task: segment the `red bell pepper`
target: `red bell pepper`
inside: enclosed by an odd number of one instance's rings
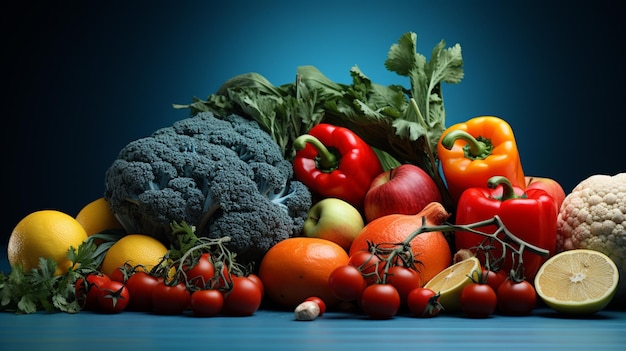
[[[486,188],[473,187],[465,190],[459,199],[456,216],[456,224],[468,224],[492,218],[497,214],[508,231],[527,243],[549,251],[549,255],[543,257],[528,250],[523,251],[522,257],[523,277],[531,282],[543,262],[555,252],[557,214],[555,201],[547,192],[541,189],[529,189],[525,191],[518,187],[514,187],[506,177],[497,176],[489,179]],[[518,268],[519,257],[514,257],[507,251],[503,257],[502,245],[495,241],[493,249],[483,255],[476,251],[479,245],[485,245],[487,237],[479,234],[463,231],[455,232],[456,250],[469,249],[477,253],[478,257],[484,265],[488,256],[490,265],[494,271],[494,264],[507,271]],[[486,228],[479,228],[481,232],[493,234],[497,228],[491,226]],[[519,249],[518,245],[512,244],[514,248]],[[493,261],[502,258],[501,262]]]
[[[309,133],[300,136],[294,140],[294,146],[296,153],[293,163],[295,177],[308,187],[317,196],[339,198],[362,210],[365,194],[374,178],[384,171],[377,155],[369,145],[349,129],[325,123],[321,123],[312,128]]]

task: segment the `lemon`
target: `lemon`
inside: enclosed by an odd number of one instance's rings
[[[109,202],[105,199],[101,197],[85,205],[78,213],[75,218],[85,229],[88,236],[112,229],[123,229],[123,227],[114,215],[111,209]]]
[[[454,264],[441,271],[425,284],[423,288],[428,288],[440,294],[440,302],[446,312],[454,312],[460,310],[460,295],[464,287],[472,282],[471,276],[473,276],[474,272],[480,270],[480,261],[475,257],[471,257]]]
[[[41,210],[30,213],[17,223],[10,236],[7,249],[8,259],[11,266],[21,265],[26,271],[39,267],[39,258],[49,258],[58,263],[54,275],[60,275],[66,272],[71,264],[67,257],[67,253],[71,246],[76,248],[87,239],[87,233],[81,224],[73,216],[57,210]]]
[[[122,237],[109,248],[101,265],[101,272],[109,276],[117,269],[127,263],[133,266],[143,265],[147,272],[160,262],[169,249],[161,242],[153,237],[142,234],[130,234]]]
[[[587,249],[574,249],[556,254],[545,262],[540,268],[534,280],[537,293],[548,306],[559,312],[574,314],[591,314],[601,310],[608,305],[615,294],[619,278],[618,270],[611,258],[601,252]]]

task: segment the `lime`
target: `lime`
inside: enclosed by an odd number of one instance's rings
[[[453,312],[460,310],[460,298],[461,292],[466,285],[472,283],[472,277],[475,271],[480,271],[480,261],[475,257],[471,257],[454,264],[441,271],[423,286],[432,290],[440,294],[440,302],[446,311]]]

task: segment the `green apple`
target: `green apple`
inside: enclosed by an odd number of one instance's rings
[[[354,206],[343,200],[336,198],[325,198],[316,203],[309,209],[307,218],[304,223],[302,231],[305,236],[326,239],[335,242],[347,251],[348,251],[353,240],[360,232],[364,226],[364,221],[362,215]]]

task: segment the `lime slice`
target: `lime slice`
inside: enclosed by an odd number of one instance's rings
[[[432,290],[440,294],[440,302],[446,312],[454,312],[460,310],[460,298],[461,292],[464,287],[472,282],[471,278],[474,274],[474,271],[479,271],[481,266],[479,260],[475,257],[471,257],[462,261],[456,263],[443,270],[426,283],[424,287]]]
[[[601,252],[585,249],[575,249],[556,254],[545,262],[541,267],[535,277],[535,286],[537,293],[548,306],[559,312],[574,314],[591,314],[601,310],[607,306],[615,294],[619,278],[618,270],[611,258]]]

